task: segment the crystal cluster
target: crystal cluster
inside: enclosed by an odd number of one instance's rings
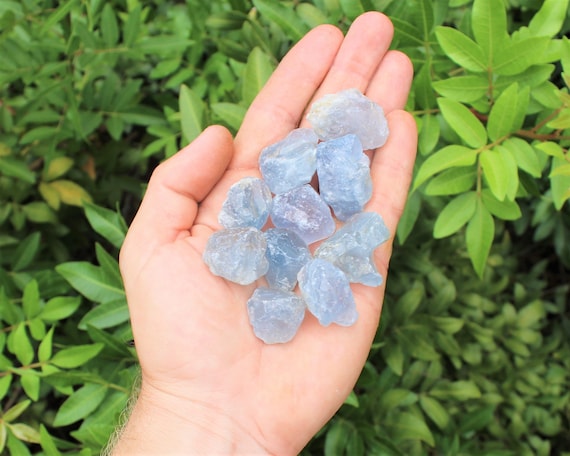
[[[246,177],[231,187],[219,215],[219,223],[224,228],[209,237],[203,256],[212,273],[238,284],[246,285],[265,279],[267,286],[257,287],[247,304],[248,315],[255,335],[267,344],[284,343],[292,339],[300,326],[307,310],[324,326],[332,324],[350,326],[356,322],[358,316],[350,282],[378,287],[384,281],[373,261],[373,251],[389,238],[389,232],[380,215],[362,211],[373,193],[369,158],[363,151],[379,147],[387,141],[388,129],[382,108],[354,88],[326,96],[313,104],[307,117],[314,129],[298,128],[281,140],[263,149],[260,154],[259,165],[262,178]],[[308,245],[322,241],[312,256]],[[311,184],[316,175],[318,182],[318,193]],[[344,223],[337,231],[335,219]],[[294,291],[298,283],[299,295]]]

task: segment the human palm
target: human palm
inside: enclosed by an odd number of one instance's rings
[[[248,448],[276,454],[296,454],[341,405],[355,383],[365,361],[379,321],[384,287],[352,286],[360,319],[350,328],[334,325],[324,328],[308,313],[294,340],[285,344],[267,345],[255,337],[247,317],[246,303],[257,284],[241,286],[212,275],[201,257],[209,236],[220,227],[216,218],[230,186],[244,176],[259,176],[257,160],[262,148],[284,137],[291,129],[305,125],[304,114],[309,103],[323,95],[355,86],[386,109],[391,133],[388,143],[372,155],[371,168],[374,192],[365,210],[380,212],[393,235],[403,208],[412,171],[416,144],[415,124],[411,116],[402,111],[412,78],[410,61],[400,52],[388,51],[393,29],[387,18],[378,13],[367,13],[356,20],[345,38],[332,25],[315,28],[289,52],[250,108],[235,141],[223,127],[211,127],[186,148],[157,168],[121,252],[121,265],[142,372],[142,398],[209,432],[210,418],[202,421],[201,414],[207,417],[219,415],[243,439],[248,439]],[[375,259],[380,272],[386,276],[391,249],[391,240],[376,250]]]

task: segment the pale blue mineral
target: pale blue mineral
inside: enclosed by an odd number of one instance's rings
[[[308,309],[319,321],[321,325],[327,326],[333,323],[343,326],[349,326],[355,323],[358,317],[355,303],[348,279],[342,270],[326,260],[316,258],[307,263],[300,271],[298,277],[300,291],[307,305]]]
[[[259,288],[254,291],[252,296],[247,303],[247,308],[250,324],[253,326],[254,334],[267,344],[282,343],[288,342],[294,337],[304,318],[305,314],[306,306],[303,300],[293,292],[263,288]]]
[[[294,130],[282,140],[263,149],[260,155],[259,164],[263,178],[273,193],[282,193],[296,187],[310,182],[316,170],[316,149],[318,141],[318,137],[312,129],[304,128],[299,128]]]
[[[353,216],[340,228],[317,248],[314,256],[331,262],[343,270],[351,282],[356,282],[371,286],[379,286],[384,280],[377,270],[372,256],[375,248],[388,240],[390,236],[389,231],[380,215],[374,212],[363,212]]]
[[[269,286],[271,288],[287,291],[293,290],[297,282],[297,275],[299,271],[311,258],[310,252],[305,242],[296,234],[292,231],[278,228],[271,228],[266,231],[267,249],[266,254],[269,264],[269,268],[265,276]]]
[[[268,262],[266,258],[266,250],[267,244],[264,233],[253,227],[239,227],[235,228],[223,229],[212,234],[209,238],[203,254],[203,259],[213,274],[243,285],[250,284],[265,274],[268,269]]]
[[[273,204],[271,214],[271,219],[275,227],[279,228],[288,229],[295,232],[307,245],[320,240],[324,239],[332,234],[335,229],[335,223],[329,208],[323,199],[319,195],[308,183],[281,194],[276,195],[273,200]]]
[[[357,134],[365,150],[381,147],[386,141],[389,134],[388,124],[382,108],[364,95],[357,89],[349,89],[334,94],[326,95],[313,104],[308,114],[307,118],[312,125],[319,138],[324,141],[340,137],[350,133]]]
[[[254,177],[245,177],[230,187],[218,217],[218,221],[224,228],[247,227],[253,227],[259,229],[263,227],[267,220],[270,212],[272,201],[271,191],[262,179]]]
[[[319,143],[317,150],[317,171],[320,195],[332,208],[337,218],[344,222],[353,215],[363,210],[364,206],[372,196],[372,181],[370,173],[370,160],[362,150],[362,146],[356,135],[350,134],[339,138]]]

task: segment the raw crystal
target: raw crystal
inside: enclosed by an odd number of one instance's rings
[[[267,249],[266,254],[269,264],[269,268],[265,276],[268,283],[271,288],[287,291],[293,290],[297,282],[297,275],[302,266],[311,259],[311,255],[305,242],[296,234],[292,231],[278,228],[271,228],[266,231]]]
[[[284,343],[289,341],[294,337],[304,318],[306,306],[303,300],[293,292],[263,288],[259,288],[254,291],[252,297],[248,300],[247,307],[249,319],[254,331],[255,335],[267,344],[280,343]]]
[[[257,229],[252,227],[222,229],[212,234],[209,238],[203,254],[203,259],[213,274],[243,285],[250,284],[265,274],[268,269],[268,262],[266,258],[266,249],[267,245],[265,235]]]
[[[292,131],[286,138],[263,149],[260,155],[259,164],[261,172],[265,181],[273,193],[279,194],[301,185],[309,183],[316,170],[316,149],[318,141],[318,137],[312,129],[304,128],[299,128]]]
[[[380,215],[374,212],[363,212],[353,216],[329,238],[322,243],[315,251],[315,257],[331,262],[343,270],[351,282],[357,282],[372,286],[379,286],[383,280],[376,268],[372,256],[375,248],[388,240],[390,235],[389,231]]]
[[[388,126],[383,109],[356,89],[349,89],[333,94],[327,95],[316,101],[312,106],[307,117],[320,139],[325,141],[352,133],[357,135],[365,149],[372,149],[382,146],[386,141],[389,133]]]
[[[339,138],[320,143],[317,149],[317,173],[319,181],[319,189],[321,197],[331,206],[337,218],[344,222],[353,215],[363,210],[364,206],[372,196],[372,182],[370,172],[370,160],[362,150],[362,146],[356,135],[350,134]]]
[[[270,189],[262,179],[254,177],[246,177],[231,186],[218,217],[219,222],[224,228],[247,227],[262,228],[268,219],[272,203],[272,197]]]
[[[308,244],[321,240],[331,235],[335,229],[335,223],[332,217],[329,207],[314,189],[310,185],[306,184],[281,194],[276,195],[273,200],[273,204],[271,214],[271,220],[276,227],[286,229],[290,229],[300,236],[303,241]]]
[[[354,299],[348,279],[342,271],[331,263],[318,257],[308,262],[300,271],[298,277],[300,290],[309,310],[319,321],[324,327],[334,323],[344,326],[349,326],[355,323],[358,317]]]

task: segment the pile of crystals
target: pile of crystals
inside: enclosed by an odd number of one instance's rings
[[[252,177],[243,178],[231,187],[219,215],[219,221],[223,228],[210,236],[202,257],[213,274],[242,285],[248,285],[264,277],[268,286],[256,288],[247,304],[248,316],[256,336],[268,344],[288,342],[294,337],[304,318],[307,308],[324,327],[334,323],[344,326],[354,325],[358,317],[350,282],[379,287],[383,280],[376,268],[372,256],[374,249],[389,238],[389,232],[380,215],[362,210],[373,194],[369,158],[363,151],[383,146],[388,136],[388,126],[382,108],[354,88],[326,96],[313,104],[307,118],[314,128],[297,128],[282,140],[263,149],[260,154],[259,165],[263,179]],[[315,172],[318,179],[319,193],[311,185]],[[322,241],[312,256],[308,245]],[[331,210],[342,226],[337,230]],[[294,291],[298,283],[300,295]]]

